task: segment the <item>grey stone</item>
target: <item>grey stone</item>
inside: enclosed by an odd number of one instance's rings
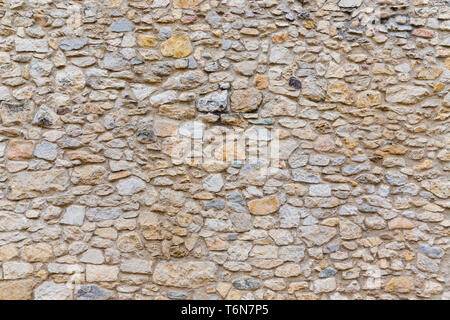
[[[132,176],[128,178],[119,180],[117,184],[117,186],[118,194],[127,196],[128,195],[132,195],[141,191],[145,189],[146,185],[145,181],[137,177]]]
[[[308,183],[319,183],[320,181],[320,174],[303,169],[299,168],[292,170],[292,172],[293,180],[296,181]]]
[[[333,276],[338,272],[335,270],[330,268],[326,268],[322,270],[319,274],[319,278],[328,278]]]
[[[31,52],[44,53],[48,53],[49,51],[47,41],[46,39],[23,39],[17,38],[16,40],[15,38],[15,43],[16,51],[19,52]]]
[[[122,209],[117,207],[98,207],[94,208],[87,209],[86,216],[89,221],[99,222],[97,221],[109,220],[113,220],[119,218],[122,214]]]
[[[196,107],[198,111],[205,112],[222,112],[226,110],[228,105],[228,91],[224,90],[221,91],[213,92],[202,97],[197,99],[196,103]]]
[[[78,300],[105,300],[109,299],[113,295],[112,291],[102,288],[96,285],[83,285],[80,289],[76,291],[76,295]]]
[[[317,225],[311,226],[305,226],[299,227],[299,236],[304,239],[307,243],[312,244],[319,246],[324,244],[331,240],[337,233],[336,229],[330,227]]]
[[[256,279],[249,277],[242,277],[244,278],[237,279],[232,282],[232,284],[236,289],[243,290],[256,290],[260,288],[261,286],[261,282]]]
[[[280,227],[283,228],[294,228],[299,226],[300,224],[300,209],[287,204],[282,206],[281,207],[279,211],[280,221]]]
[[[168,298],[173,299],[186,299],[188,297],[185,293],[179,292],[170,291],[169,293],[168,291]]]
[[[57,148],[55,144],[47,142],[48,141],[44,141],[35,146],[34,155],[35,156],[39,158],[51,161],[55,160],[57,156]]]
[[[120,20],[111,24],[111,31],[116,32],[128,32],[133,30],[133,25],[130,21],[126,20]]]
[[[60,222],[62,224],[72,225],[76,225],[81,226],[83,223],[86,211],[84,206],[74,205],[70,205],[72,206],[67,207],[65,212]]]
[[[347,176],[348,175],[353,175],[361,172],[364,171],[370,170],[370,164],[368,163],[362,163],[360,164],[353,164],[345,166],[342,169],[342,174]]]
[[[69,39],[61,41],[60,46],[61,49],[66,51],[73,50],[77,50],[82,48],[88,44],[88,39],[86,38],[72,38],[74,39]]]
[[[315,185],[311,185],[309,188],[309,194],[310,196],[327,197],[331,196],[331,189],[329,185],[327,184],[319,184]]]
[[[219,192],[222,188],[224,184],[223,179],[221,174],[212,174],[205,178],[205,179],[203,183],[203,188],[208,191],[215,192]]]
[[[388,183],[394,186],[399,186],[404,185],[406,184],[408,180],[408,176],[397,172],[390,171],[385,174],[385,177]]]
[[[433,258],[437,259],[442,257],[444,254],[444,250],[438,247],[420,246],[419,249],[420,252],[432,258]]]
[[[355,8],[360,6],[362,2],[362,0],[340,0],[338,4],[340,7],[347,8]]]
[[[215,199],[205,204],[204,209],[207,210],[211,209],[211,208],[219,210],[221,210],[225,208],[225,201],[221,199]]]
[[[104,68],[113,71],[119,71],[128,70],[130,66],[129,62],[121,55],[117,53],[106,53],[106,54],[103,60]]]
[[[52,281],[46,281],[36,288],[34,292],[34,296],[35,300],[72,300],[72,289],[68,287],[65,283],[55,283]]]

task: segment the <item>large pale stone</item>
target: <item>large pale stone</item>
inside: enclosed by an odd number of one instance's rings
[[[360,93],[358,97],[357,103],[356,103],[358,107],[363,108],[368,107],[372,107],[380,104],[381,102],[381,93],[377,91],[366,91],[361,93]]]
[[[258,90],[254,88],[248,88],[250,89],[235,90],[231,96],[231,109],[236,112],[252,112],[258,110],[259,107],[262,101],[262,93]]]
[[[25,39],[17,38],[16,40],[15,38],[15,43],[16,51],[19,52],[29,52],[46,53],[49,51],[48,46],[47,40],[45,39]]]
[[[64,191],[68,187],[69,179],[68,172],[64,169],[53,169],[45,171],[20,172],[11,176],[8,180],[9,191],[6,197],[11,200],[17,200],[31,198],[38,196],[39,194],[51,191]]]
[[[138,234],[136,232],[132,232],[124,234],[120,235],[117,241],[117,248],[122,252],[135,252],[144,248]]]
[[[328,89],[326,101],[328,102],[341,103],[349,105],[353,103],[354,101],[354,96],[353,92],[349,89],[346,83],[341,81],[338,81],[331,83]]]
[[[183,58],[188,56],[192,53],[193,49],[190,41],[187,35],[183,34],[174,34],[167,40],[161,44],[161,52],[163,56],[167,56],[177,58]]]
[[[352,222],[347,220],[344,220],[339,222],[340,234],[341,238],[345,240],[349,240],[356,239],[360,238],[362,235],[362,229],[356,224]]]
[[[35,300],[71,300],[73,296],[72,295],[72,289],[64,283],[55,283],[52,281],[46,281],[37,287],[34,292]]]
[[[122,214],[122,209],[119,207],[98,207],[94,208],[91,208],[86,212],[86,216],[89,221],[113,220],[119,218]]]
[[[142,179],[133,176],[133,177],[128,178],[120,180],[117,185],[118,194],[127,196],[128,195],[132,195],[141,191],[145,189],[146,185],[144,181]]]
[[[123,272],[132,273],[151,274],[152,272],[152,266],[153,262],[148,260],[140,259],[136,258],[132,258],[122,262],[120,266],[120,270]]]
[[[336,279],[333,277],[330,278],[322,279],[315,280],[313,283],[314,292],[317,293],[326,293],[334,291],[336,288]]]
[[[63,93],[70,94],[75,94],[80,92],[85,87],[86,83],[85,75],[81,69],[74,66],[68,66],[63,69],[58,71],[55,76],[55,83],[57,90]]]
[[[29,263],[21,262],[16,262],[11,261],[3,263],[3,278],[9,280],[19,279],[26,278],[32,274],[33,272],[33,265]]]
[[[99,184],[103,182],[105,178],[107,173],[106,169],[102,166],[98,165],[87,165],[85,166],[81,166],[74,169],[72,173],[71,178],[72,183],[79,184],[95,185]]]
[[[44,243],[38,243],[40,244],[31,245],[24,247],[21,252],[21,256],[25,261],[30,262],[46,262],[50,261],[53,256],[52,248],[51,245]]]
[[[0,231],[16,231],[26,229],[29,225],[26,218],[22,215],[21,215],[6,211],[0,211]]]
[[[254,215],[267,215],[276,212],[279,208],[280,204],[277,197],[274,195],[268,197],[260,199],[256,199],[249,202],[248,204],[250,212]]]
[[[76,225],[81,226],[83,223],[85,215],[85,207],[83,206],[76,205],[72,205],[68,207],[67,207],[65,212],[60,222],[62,224],[72,225]]]
[[[170,262],[161,262],[156,265],[153,276],[153,281],[158,284],[167,286],[197,288],[205,285],[216,280],[217,272],[217,266],[212,262],[190,261],[174,261]]]
[[[221,174],[212,174],[208,176],[207,176],[204,181],[203,184],[203,188],[208,191],[215,192],[219,192],[222,188],[224,184]]]
[[[32,118],[32,114],[34,109],[34,104],[29,102],[20,102],[4,101],[0,101],[0,117],[4,126],[9,126],[17,124],[27,123],[31,122]]]
[[[35,284],[34,280],[30,279],[24,280],[4,280],[0,281],[0,300],[29,300],[32,298],[33,288]]]
[[[187,8],[192,8],[200,4],[203,0],[174,0],[174,6],[178,8],[189,9]]]
[[[115,281],[118,279],[119,269],[117,266],[97,265],[93,265],[89,264],[87,265],[86,266],[86,281],[89,282],[103,282],[101,281],[110,282]]]
[[[139,215],[138,220],[139,226],[141,227],[142,231],[141,230],[143,237],[147,240],[156,240],[160,239],[161,235],[160,234],[161,228],[158,214],[148,211],[147,212],[143,212]]]
[[[299,227],[299,236],[305,240],[308,245],[315,245],[319,246],[324,244],[330,241],[337,233],[336,229],[330,227],[313,225],[315,226],[305,226]]]
[[[421,101],[430,94],[428,90],[424,87],[420,87],[408,85],[397,86],[389,87],[386,92],[386,101],[393,103],[405,104],[408,105],[417,103]]]

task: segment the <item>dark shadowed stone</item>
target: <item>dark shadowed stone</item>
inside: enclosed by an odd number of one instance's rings
[[[290,86],[296,89],[300,89],[302,88],[302,84],[301,81],[293,77],[292,76],[289,80],[289,86]]]
[[[253,278],[247,277],[243,278],[241,278],[233,281],[233,283],[232,283],[235,288],[241,290],[256,290],[260,288],[261,286],[260,282],[257,280]]]

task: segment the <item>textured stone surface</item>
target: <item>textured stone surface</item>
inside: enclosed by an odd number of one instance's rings
[[[197,288],[215,280],[217,270],[217,266],[211,262],[161,262],[156,265],[153,275],[153,281],[159,284],[177,287],[188,287]]]
[[[148,300],[173,299],[388,300],[449,299],[448,272],[450,173],[449,125],[450,113],[450,16],[447,1],[439,0],[319,0],[315,1],[235,0],[125,0],[91,1],[13,0],[0,3],[0,299]]]

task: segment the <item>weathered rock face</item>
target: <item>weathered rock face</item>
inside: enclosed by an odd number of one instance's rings
[[[44,193],[55,191],[63,191],[67,189],[69,181],[69,177],[67,171],[64,169],[52,169],[50,170],[32,172],[34,171],[25,171],[15,174],[8,179],[8,191],[7,198],[11,200],[16,200],[32,198]]]
[[[321,299],[450,299],[448,283],[450,210],[450,12],[447,0],[426,0],[303,0],[110,0],[104,1],[0,0],[0,299],[130,299]]]
[[[190,287],[195,288],[203,286],[215,280],[217,270],[217,266],[211,262],[193,262],[189,261],[187,262],[161,262],[156,265],[153,276],[153,280],[156,284],[178,287]]]

